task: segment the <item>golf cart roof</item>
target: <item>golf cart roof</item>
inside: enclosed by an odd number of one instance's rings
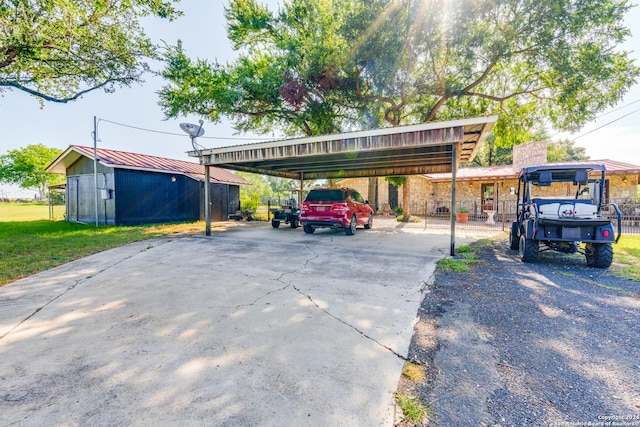
[[[523,168],[520,174],[521,179],[526,176],[527,181],[540,181],[540,172],[549,172],[553,177],[553,181],[573,181],[577,171],[587,171],[588,174],[590,171],[605,172],[607,168],[602,164],[588,164],[559,164],[535,166]],[[542,174],[548,176],[548,174]]]

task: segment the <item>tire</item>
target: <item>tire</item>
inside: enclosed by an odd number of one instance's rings
[[[519,240],[519,250],[520,256],[523,262],[530,263],[534,263],[539,261],[539,241],[532,239],[527,239],[523,233]]]
[[[309,225],[304,225],[303,228],[304,232],[308,234],[313,234],[315,230],[315,228],[313,226]]]
[[[597,268],[608,268],[612,264],[613,258],[613,248],[611,243],[587,243],[585,249],[585,255],[587,263],[589,266]]]
[[[290,227],[294,229],[299,227],[299,220],[296,218],[292,218],[290,222]]]
[[[356,217],[357,216],[353,215],[350,222],[349,227],[345,228],[345,234],[348,235],[354,235],[356,232],[357,224]]]
[[[519,238],[518,231],[519,227],[517,222],[513,222],[512,225],[510,233],[510,249],[514,250],[518,250],[519,248]]]
[[[368,221],[364,226],[364,228],[368,230],[372,228],[373,222],[373,215],[371,214],[370,213]]]
[[[275,219],[272,219],[271,224],[273,228],[279,228],[280,224],[280,221],[276,221]]]

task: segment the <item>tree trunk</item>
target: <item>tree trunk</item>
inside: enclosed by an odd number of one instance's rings
[[[411,213],[410,204],[410,177],[408,177],[403,185],[403,222],[409,222]]]

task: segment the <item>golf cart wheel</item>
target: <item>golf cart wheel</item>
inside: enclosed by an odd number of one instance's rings
[[[524,234],[521,234],[519,242],[519,250],[520,256],[523,262],[534,263],[539,261],[539,241],[531,239],[527,239]]]
[[[280,221],[276,221],[275,219],[272,219],[271,224],[273,228],[278,228],[280,224]]]
[[[357,222],[356,221],[356,217],[357,216],[353,215],[350,222],[349,227],[345,228],[345,234],[348,235],[354,235],[356,231]]]
[[[371,229],[373,224],[373,216],[374,215],[370,214],[368,220],[368,221],[364,226],[365,229]]]
[[[592,267],[599,268],[609,268],[613,260],[613,249],[611,243],[588,243],[585,247],[585,255],[588,265]]]
[[[299,227],[299,220],[296,218],[292,218],[290,222],[290,227],[295,229]]]
[[[304,232],[308,234],[313,234],[315,230],[315,228],[313,226],[309,225],[304,225],[303,228]]]
[[[511,228],[510,235],[510,249],[514,250],[518,250],[519,248],[518,223],[513,223]]]

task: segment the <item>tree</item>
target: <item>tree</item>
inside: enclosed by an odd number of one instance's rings
[[[0,156],[0,182],[19,185],[22,188],[37,191],[41,199],[45,198],[48,186],[65,182],[65,177],[60,175],[45,172],[45,168],[54,160],[58,157],[62,150],[55,148],[50,148],[40,144],[32,144],[20,149],[10,150],[4,155]]]
[[[507,147],[534,139],[541,123],[548,123],[557,130],[575,130],[621,99],[640,73],[629,53],[618,49],[629,33],[622,20],[631,6],[626,0],[568,0],[562,3],[531,0],[500,0],[480,3],[474,0],[288,0],[275,14],[255,0],[231,0],[226,11],[228,36],[241,57],[227,65],[190,59],[180,46],[170,49],[165,56],[166,66],[162,74],[169,83],[159,92],[161,104],[167,117],[196,113],[215,122],[228,117],[239,131],[270,131],[277,128],[287,135],[309,135],[499,113],[500,117],[494,129],[495,147]]]
[[[235,172],[239,176],[253,184],[249,186],[241,186],[240,191],[240,202],[242,210],[251,210],[255,212],[261,204],[262,200],[272,198],[273,194],[264,176],[247,172]]]
[[[85,93],[101,88],[108,92],[112,91],[118,86],[127,86],[140,81],[141,74],[149,68],[144,59],[158,57],[155,48],[145,34],[139,22],[140,18],[151,15],[169,19],[177,17],[180,13],[173,8],[171,1],[153,0],[103,1],[87,2],[56,0],[47,1],[7,0],[0,7],[0,93],[4,90],[16,89],[33,95],[42,100],[65,103],[76,99]]]
[[[575,146],[575,142],[571,140],[559,140],[548,144],[547,149],[547,161],[550,163],[583,160],[589,160],[590,157],[586,154],[586,148]]]
[[[299,186],[296,181],[289,179],[271,176],[267,176],[265,179],[267,183],[271,190],[271,194],[274,199],[280,200],[281,196],[287,199],[292,197],[297,200],[297,196],[293,194],[299,190]]]

